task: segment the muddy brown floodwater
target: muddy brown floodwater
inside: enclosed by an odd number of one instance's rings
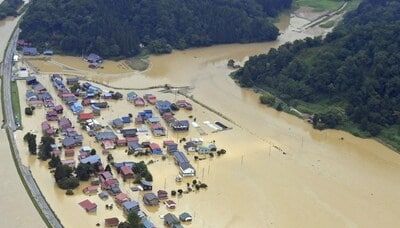
[[[192,93],[195,98],[232,119],[237,125],[232,124],[233,130],[207,135],[206,140],[216,140],[218,145],[229,152],[223,157],[196,163],[199,178],[204,180],[209,186],[207,190],[199,193],[186,195],[179,199],[176,214],[187,211],[196,216],[190,227],[397,227],[400,223],[400,155],[374,140],[357,138],[345,132],[334,130],[317,131],[304,121],[290,115],[265,107],[258,102],[258,95],[252,91],[238,87],[228,75],[231,71],[226,66],[227,60],[233,58],[242,64],[251,55],[262,53],[285,42],[314,35],[306,32],[295,32],[296,28],[308,21],[294,17],[283,16],[278,25],[283,33],[277,42],[224,45],[181,51],[174,51],[171,55],[150,56],[151,68],[142,73],[101,74],[97,73],[84,73],[88,78],[117,87],[143,87],[167,83],[175,85],[189,85],[194,87]],[[67,227],[85,226],[94,227],[95,222],[111,212],[98,211],[97,217],[90,215],[86,216],[75,203],[84,198],[80,195],[68,199],[65,194],[48,183],[54,184],[45,165],[29,158],[25,161],[30,164],[34,174],[53,208]],[[169,190],[175,186],[173,179],[177,169],[168,163],[158,162],[150,167],[155,179],[155,189],[160,189],[166,184]],[[196,105],[194,115],[204,120],[219,120],[219,117]],[[136,111],[129,106],[114,104],[113,113],[105,118]],[[157,225],[161,226],[162,221],[157,217],[167,211],[161,207],[155,210],[146,210]],[[42,66],[41,71],[47,73],[53,70]],[[29,121],[28,126],[33,128],[33,121]],[[124,155],[117,155],[119,159],[125,159]],[[73,216],[83,218],[77,222]]]
[[[34,227],[45,227],[45,225],[34,206],[25,189],[17,172],[12,156],[6,133],[4,129],[0,129],[0,149],[1,153],[0,168],[0,175],[2,179],[2,183],[0,186],[0,227],[19,227],[23,228]],[[3,54],[6,48],[8,40],[12,33],[14,28],[17,24],[18,18],[12,18],[10,17],[0,21],[0,63],[3,59]],[[0,111],[0,119],[3,120],[3,115]],[[2,110],[1,103],[0,104],[0,110]]]

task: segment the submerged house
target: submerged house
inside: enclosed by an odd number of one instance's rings
[[[133,92],[129,92],[127,95],[127,99],[128,101],[133,103],[134,101],[138,96],[135,92],[131,91]]]
[[[123,178],[124,180],[127,179],[134,178],[134,172],[132,171],[132,167],[128,166],[122,166],[120,169],[120,174]]]
[[[115,200],[118,205],[121,205],[123,203],[131,200],[127,194],[123,193],[120,193],[115,196]]]
[[[178,144],[171,140],[165,140],[163,143],[163,147],[166,148],[167,148],[167,152],[170,153],[174,152],[178,150]]]
[[[110,140],[114,141],[118,140],[118,137],[114,132],[110,131],[107,131],[103,132],[97,132],[95,136],[96,141],[100,142],[106,140]]]
[[[187,158],[184,153],[180,151],[177,151],[173,153],[175,160],[175,162],[179,167],[180,172],[182,176],[195,176],[195,170],[193,166],[192,166]]]
[[[135,129],[123,129],[120,131],[124,138],[132,137],[136,137],[137,135],[137,130]]]
[[[154,105],[155,105],[157,100],[156,96],[155,96],[151,94],[146,94],[145,93],[144,98],[149,104]]]
[[[192,110],[193,109],[191,104],[185,100],[179,100],[174,103],[180,108],[181,108],[188,110]]]
[[[115,149],[116,145],[115,146],[115,141],[113,140],[107,139],[109,140],[103,140],[101,144],[103,148],[103,149],[108,150]]]
[[[92,155],[87,157],[80,160],[80,163],[86,164],[88,163],[93,165],[96,164],[100,164],[101,162],[101,157],[100,159],[99,155],[95,154],[97,155]]]
[[[145,101],[144,99],[140,97],[136,97],[133,101],[134,105],[140,107],[146,106],[145,105]]]
[[[167,227],[171,227],[172,228],[178,226],[176,225],[180,225],[180,221],[179,220],[174,214],[168,213],[164,215],[164,223]]]
[[[149,193],[145,193],[143,196],[143,201],[145,205],[151,206],[155,206],[159,205],[159,201],[158,197],[153,193],[151,192]]]
[[[140,210],[140,208],[138,202],[134,201],[130,200],[132,201],[127,201],[122,203],[122,207],[125,214],[127,215],[131,212],[139,212]]]
[[[78,120],[79,122],[83,122],[91,119],[94,119],[94,114],[92,113],[80,113],[78,116]]]
[[[42,133],[45,135],[50,136],[54,136],[56,133],[55,129],[52,127],[51,126],[46,120],[44,123],[43,121],[41,125],[42,131]]]
[[[83,111],[83,107],[81,103],[80,102],[76,102],[72,104],[71,107],[72,112],[75,114],[81,113]]]
[[[91,53],[84,59],[90,63],[101,63],[103,62],[103,58],[96,54],[92,53]]]
[[[137,142],[139,141],[130,141],[132,142],[128,142],[128,150],[133,153],[138,153],[143,152],[143,147]]]
[[[172,129],[176,131],[188,131],[189,129],[190,124],[188,120],[177,120],[179,121],[174,121],[171,125]]]
[[[144,180],[146,179],[141,179],[140,181],[140,185],[143,189],[145,191],[151,191],[153,187],[153,186],[152,182],[148,181]]]
[[[115,118],[112,122],[112,127],[116,128],[117,129],[122,129],[124,127],[124,123],[123,123],[122,119],[118,118],[116,120]]]
[[[152,154],[161,155],[162,155],[162,150],[158,144],[156,143],[150,143],[150,145],[149,146],[152,153]]]
[[[85,209],[85,211],[89,213],[94,212],[97,210],[97,205],[94,203],[93,203],[87,199],[79,203],[80,206],[84,209]]]
[[[159,100],[161,101],[157,101],[155,105],[156,105],[156,109],[159,111],[160,115],[162,115],[167,112],[171,112],[171,102],[167,101],[165,101]]]
[[[58,121],[59,119],[58,114],[57,112],[53,110],[49,110],[48,112],[47,110],[46,116],[46,120],[49,121]]]
[[[159,123],[155,123],[150,125],[152,126],[150,127],[153,134],[153,135],[157,137],[164,136],[166,135],[166,131],[164,127]]]
[[[83,141],[83,137],[81,135],[78,135],[74,136],[68,136],[66,137],[62,140],[62,144],[64,148],[72,149],[78,146],[81,146]]]
[[[22,51],[23,55],[31,56],[35,56],[40,54],[39,53],[37,49],[38,48],[32,47],[23,47]]]

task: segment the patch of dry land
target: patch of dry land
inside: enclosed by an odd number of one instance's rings
[[[374,140],[357,138],[345,132],[334,130],[317,131],[305,122],[293,116],[278,112],[258,103],[258,95],[252,91],[240,88],[228,75],[231,71],[226,65],[228,58],[241,63],[250,55],[262,53],[285,42],[311,35],[305,32],[293,31],[292,19],[299,24],[299,18],[288,16],[281,20],[280,28],[283,33],[277,42],[237,45],[223,45],[175,52],[169,55],[155,56],[150,57],[151,67],[145,73],[99,74],[74,71],[79,75],[112,87],[135,88],[166,84],[193,86],[191,94],[195,99],[229,118],[231,123],[193,101],[193,112],[179,111],[176,117],[188,119],[188,115],[193,115],[208,134],[202,137],[205,141],[215,140],[218,147],[228,150],[225,155],[194,162],[193,154],[188,156],[197,171],[197,179],[203,181],[208,185],[207,189],[173,198],[177,203],[177,208],[172,212],[177,215],[186,210],[194,216],[194,221],[186,227],[374,227],[398,227],[400,220],[398,216],[400,209],[400,155]],[[37,109],[32,117],[23,116],[24,130],[16,135],[24,155],[24,161],[31,169],[48,202],[66,227],[94,227],[97,222],[103,226],[103,219],[114,216],[124,219],[121,209],[105,210],[105,204],[116,203],[111,199],[103,202],[95,195],[89,197],[82,194],[80,190],[88,184],[83,183],[73,196],[67,196],[55,184],[46,162],[42,162],[28,154],[26,145],[22,144],[22,137],[28,130],[40,134],[40,124],[44,119],[45,109]],[[156,160],[149,168],[154,178],[154,190],[183,188],[190,179],[186,179],[181,183],[174,182],[178,170],[169,156],[164,162],[157,156],[137,158],[126,154],[122,148],[111,151],[116,161]],[[98,120],[105,125],[111,119],[131,113],[135,115],[141,108],[136,108],[125,100],[110,102],[110,109],[103,111]],[[142,208],[157,226],[162,227],[163,221],[158,217],[169,211],[163,206],[148,208],[142,205],[141,193],[129,191],[131,184],[122,182],[122,188],[131,198],[139,201]],[[169,133],[168,137],[160,138],[143,135],[142,140],[148,137],[156,143],[167,138],[176,140],[183,137],[201,137],[192,127],[187,134],[177,135]],[[201,122],[206,121],[221,121],[234,129],[215,133]],[[87,214],[77,203],[87,198],[99,205],[95,214]],[[48,76],[52,69],[39,67],[42,72],[38,78],[50,91],[55,93]],[[173,101],[182,97],[151,90],[159,98]],[[100,150],[99,145],[84,132],[84,144]],[[25,82],[19,81],[20,96],[24,97],[26,87]],[[75,116],[67,109],[65,115],[75,121]],[[149,91],[136,91],[140,96]],[[129,90],[119,90],[125,95]],[[27,105],[22,100],[21,109]],[[54,95],[58,104],[62,102]],[[102,154],[102,162],[107,162]]]

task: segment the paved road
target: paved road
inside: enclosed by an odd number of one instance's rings
[[[11,92],[11,85],[13,61],[13,56],[16,51],[16,45],[18,37],[20,31],[18,28],[14,33],[7,48],[5,56],[3,62],[1,73],[3,76],[2,84],[4,105],[3,107],[4,111],[4,127],[6,130],[9,137],[10,142],[11,150],[15,159],[17,168],[21,173],[21,179],[28,187],[31,195],[35,201],[36,204],[44,215],[52,228],[61,228],[63,227],[59,220],[48,204],[46,200],[42,194],[28,167],[24,166],[21,161],[13,132],[17,129],[17,125],[15,122],[15,118],[12,107]]]
[[[12,68],[13,56],[16,50],[16,44],[20,30],[18,28],[11,37],[10,42],[5,54],[2,66],[2,70],[1,75],[3,75],[3,97],[5,106],[3,107],[5,111],[5,115],[4,117],[6,122],[5,123],[12,131],[16,131],[17,126],[15,122],[14,114],[12,108],[11,92],[11,88]]]

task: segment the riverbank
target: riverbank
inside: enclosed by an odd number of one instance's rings
[[[4,129],[0,131],[0,138],[2,151],[4,152],[0,172],[6,177],[3,184],[0,188],[0,197],[2,204],[0,207],[0,212],[3,218],[9,218],[0,220],[0,227],[40,227],[49,226],[43,221],[46,221],[41,210],[35,201],[35,193],[30,191],[24,175],[29,176],[29,171],[20,167],[18,153],[15,147],[15,141],[13,133],[9,124],[9,119],[6,114],[7,113],[6,108],[4,105],[5,99],[10,100],[9,96],[5,95],[4,84],[10,79],[7,71],[7,75],[2,74],[1,90],[2,98],[1,107],[2,111],[0,115],[3,120],[2,128]],[[1,60],[7,57],[7,62],[2,62],[2,72],[8,69],[11,60],[9,58],[9,50],[7,49],[7,55],[2,53],[6,53],[6,48],[12,48],[7,46],[9,43],[13,45],[8,38],[15,31],[15,27],[18,23],[19,18],[14,18],[12,21],[11,19],[4,24],[11,27],[4,27],[0,24],[0,31],[4,30],[4,35],[1,44],[4,48],[1,48]]]

